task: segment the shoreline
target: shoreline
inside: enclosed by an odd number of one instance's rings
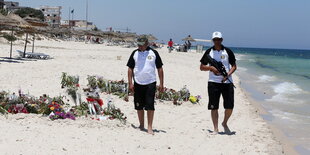
[[[297,155],[298,153],[295,148],[296,145],[289,141],[288,137],[286,137],[283,131],[282,131],[277,127],[266,120],[264,119],[262,115],[270,115],[259,102],[252,98],[249,92],[246,91],[245,88],[242,87],[241,80],[239,77],[238,73],[233,76],[237,77],[238,81],[237,85],[239,86],[241,90],[244,94],[247,100],[251,103],[252,103],[254,109],[253,109],[255,112],[258,111],[258,114],[261,119],[268,124],[268,126],[272,131],[275,137],[280,141],[283,148],[284,154],[293,155]]]

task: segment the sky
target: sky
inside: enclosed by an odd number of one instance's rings
[[[223,33],[224,45],[234,47],[276,48],[297,49],[310,49],[310,0],[212,0],[88,0],[89,12],[89,21],[92,21],[99,29],[104,30],[109,27],[113,27],[113,29],[118,30],[129,28],[133,32],[140,34],[153,34],[161,41],[167,42],[171,37],[175,42],[182,43],[181,39],[189,35],[197,39],[210,39],[213,31],[219,31]],[[27,6],[36,8],[42,5],[58,6],[62,6],[62,19],[68,19],[69,15],[69,8],[74,9],[74,19],[86,19],[86,0],[14,0],[20,2],[20,6]]]

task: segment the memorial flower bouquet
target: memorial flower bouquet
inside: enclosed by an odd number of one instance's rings
[[[116,108],[114,104],[113,104],[111,100],[110,102],[109,100],[108,105],[107,107],[103,109],[103,114],[109,117],[109,119],[119,119],[117,120],[121,121],[121,123],[125,124],[127,119],[127,117],[125,117],[124,113],[118,108]]]
[[[80,94],[78,92],[79,86],[80,88],[79,81],[79,77],[77,76],[71,76],[66,73],[63,72],[61,78],[61,87],[62,89],[66,89],[66,91],[68,94],[73,100],[76,105],[81,102]]]

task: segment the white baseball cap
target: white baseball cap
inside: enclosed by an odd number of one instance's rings
[[[215,32],[213,32],[212,37],[212,39],[217,38],[222,38],[222,33],[217,31]]]

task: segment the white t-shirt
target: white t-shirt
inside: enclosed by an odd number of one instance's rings
[[[137,50],[133,51],[133,52],[130,57],[127,64],[128,67],[133,69],[134,75],[134,81],[138,84],[143,85],[147,85],[156,82],[156,69],[161,68],[163,65],[162,61],[157,51],[152,49],[148,47],[145,51],[141,51]]]
[[[231,67],[231,65],[235,65],[236,61],[235,57],[232,51],[229,49],[223,46],[222,47],[221,51],[220,49],[219,51],[214,49],[214,47],[211,48],[206,51],[204,55],[200,61],[203,65],[208,65],[209,63],[206,57],[206,54],[209,54],[211,57],[212,58],[219,62],[223,62],[222,63],[225,67],[227,73],[230,71]],[[224,77],[221,75],[216,75],[212,72],[209,72],[209,82],[222,83],[222,81]],[[233,82],[233,80],[231,76],[229,76],[230,81]],[[229,80],[226,80],[225,83],[230,83]]]

